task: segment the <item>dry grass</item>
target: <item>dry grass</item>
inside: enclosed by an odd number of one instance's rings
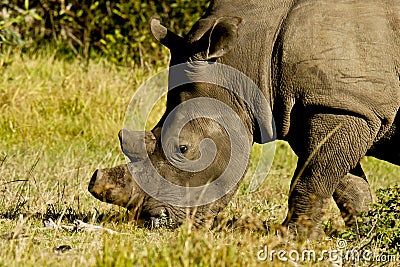
[[[269,266],[288,266],[289,262],[272,261],[259,262],[257,258],[258,251],[266,246],[270,249],[298,249],[311,248],[319,251],[335,247],[335,240],[302,244],[290,243],[275,236],[276,225],[284,219],[290,179],[295,167],[296,158],[285,143],[279,142],[271,172],[260,189],[252,194],[247,193],[248,179],[244,182],[237,195],[221,217],[223,223],[212,230],[206,228],[192,229],[188,224],[176,230],[160,229],[151,231],[128,221],[124,210],[98,201],[87,192],[87,186],[92,172],[99,167],[113,166],[123,162],[116,135],[122,124],[125,111],[135,89],[157,70],[144,71],[119,68],[102,61],[91,62],[86,69],[77,62],[56,61],[51,55],[38,55],[31,57],[16,55],[11,64],[2,69],[0,88],[0,220],[0,266],[256,266],[262,264]],[[384,187],[395,182],[400,171],[398,167],[369,158],[363,164],[373,188]],[[112,229],[119,234],[44,229],[44,218],[51,218],[60,224],[72,225],[76,218]],[[332,204],[328,218],[336,226],[342,224],[336,209]],[[329,262],[320,263],[304,262],[302,266],[326,266]],[[255,148],[253,155],[257,156],[259,148]],[[236,223],[229,224],[234,218]],[[267,229],[264,222],[270,224]]]

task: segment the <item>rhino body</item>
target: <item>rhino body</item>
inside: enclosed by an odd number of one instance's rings
[[[162,211],[178,224],[187,218],[189,213],[193,218],[201,220],[204,216],[214,215],[227,204],[237,189],[237,184],[225,195],[212,203],[191,209],[166,204],[151,197],[139,188],[132,175],[147,176],[151,184],[151,174],[143,170],[138,154],[146,154],[160,174],[167,180],[173,183],[191,187],[203,185],[216,179],[228,164],[229,147],[226,133],[216,121],[196,119],[185,125],[179,135],[179,152],[191,161],[201,157],[199,146],[202,139],[213,139],[217,149],[214,161],[206,169],[196,172],[182,171],[171,163],[161,143],[161,135],[169,136],[180,116],[173,116],[169,128],[163,132],[163,124],[167,116],[181,103],[199,97],[214,98],[230,106],[238,115],[246,127],[246,140],[243,151],[248,151],[253,142],[264,143],[276,138],[287,141],[299,159],[291,184],[289,200],[289,210],[284,225],[308,236],[314,233],[318,234],[324,205],[333,196],[347,225],[352,225],[358,212],[366,209],[371,200],[370,189],[359,161],[367,154],[400,165],[400,117],[399,112],[400,103],[400,2],[396,0],[371,0],[361,1],[339,0],[260,1],[216,0],[211,2],[205,14],[185,37],[179,37],[162,26],[157,18],[151,19],[151,27],[154,37],[171,50],[171,65],[198,60],[225,64],[245,74],[258,86],[272,113],[265,112],[267,119],[256,120],[256,116],[240,98],[220,87],[202,83],[182,86],[168,93],[166,114],[152,131],[145,133],[145,138],[137,138],[135,134],[123,129],[120,136],[123,152],[133,160],[127,165],[95,171],[88,190],[99,199],[132,209],[140,208],[141,214],[148,217],[154,217]],[[270,114],[275,122],[274,134],[266,139],[262,137],[262,131],[269,128]],[[212,106],[199,107],[214,113],[220,112]],[[248,101],[259,103],[260,98],[256,96]],[[140,142],[145,142],[147,149],[141,147]],[[180,73],[171,73],[170,79]],[[247,167],[249,154],[244,161]]]

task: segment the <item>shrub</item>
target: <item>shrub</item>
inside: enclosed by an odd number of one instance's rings
[[[148,22],[152,15],[159,14],[166,25],[179,34],[186,32],[203,13],[207,4],[206,0],[197,1],[183,0],[172,1],[132,0],[107,1],[101,0],[3,0],[0,6],[3,18],[7,17],[9,22],[5,18],[0,26],[0,36],[2,40],[2,51],[5,46],[10,46],[10,40],[19,40],[16,43],[28,51],[39,49],[44,45],[51,43],[55,45],[58,55],[79,57],[87,60],[93,56],[104,55],[111,61],[123,65],[139,64],[143,66],[147,63],[154,64],[159,60],[163,61],[162,55],[167,53],[161,51],[160,46],[150,34]]]
[[[395,185],[384,189],[378,189],[376,193],[378,200],[372,204],[369,211],[362,214],[358,220],[358,225],[357,229],[346,231],[342,233],[342,237],[352,240],[358,240],[360,241],[358,250],[368,250],[378,254],[387,255],[395,255],[399,253],[400,247],[400,185]]]

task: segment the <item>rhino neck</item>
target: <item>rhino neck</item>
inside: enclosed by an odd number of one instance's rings
[[[200,97],[213,98],[223,102],[236,112],[245,125],[249,135],[250,141],[255,141],[259,143],[265,143],[271,141],[275,138],[275,131],[271,108],[268,99],[255,82],[244,73],[228,65],[201,61],[183,63],[170,68],[169,85],[170,90],[167,100],[167,109],[166,114],[170,113],[176,106],[192,98]],[[225,118],[222,113],[221,118]]]

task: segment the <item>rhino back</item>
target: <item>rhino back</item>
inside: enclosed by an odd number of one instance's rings
[[[390,126],[395,117],[400,105],[400,85],[399,80],[400,44],[399,40],[400,26],[400,1],[388,0],[384,1],[378,0],[355,1],[343,0],[336,1],[324,0],[302,0],[295,3],[284,22],[274,50],[274,70],[275,104],[278,120],[277,126],[283,137],[289,131],[291,110],[296,105],[306,109],[310,108],[337,110],[365,118],[371,124],[383,130]]]

